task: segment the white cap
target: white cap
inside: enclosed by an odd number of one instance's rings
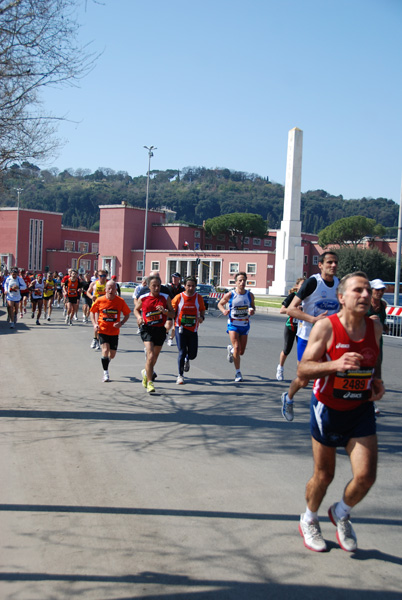
[[[377,290],[384,289],[387,287],[381,279],[375,279],[371,281],[370,282],[371,288]]]

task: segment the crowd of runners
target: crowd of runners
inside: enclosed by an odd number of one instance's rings
[[[327,550],[318,519],[318,510],[335,473],[336,447],[345,447],[350,459],[352,478],[346,486],[342,498],[328,509],[329,520],[335,525],[338,542],[345,551],[352,552],[357,548],[356,536],[350,520],[351,509],[363,499],[375,481],[377,464],[376,401],[381,399],[385,391],[381,376],[382,334],[385,330],[385,302],[381,299],[386,285],[379,279],[369,281],[363,272],[347,274],[340,282],[336,276],[338,257],[332,250],[320,255],[319,273],[305,280],[299,279],[284,302],[281,312],[287,315],[284,348],[280,355],[276,375],[277,381],[283,381],[285,361],[297,339],[297,375],[281,398],[281,414],[288,423],[294,419],[294,397],[299,390],[314,381],[311,403],[310,427],[312,439],[314,471],[306,486],[306,510],[300,516],[299,531],[307,548],[320,552]],[[110,381],[109,364],[116,355],[120,330],[130,317],[131,310],[120,294],[117,282],[103,270],[80,277],[74,268],[67,273],[28,274],[14,269],[3,280],[3,298],[7,305],[9,327],[14,328],[18,320],[31,316],[39,326],[41,318],[51,322],[53,308],[63,308],[66,325],[71,326],[78,318],[78,309],[81,300],[84,324],[91,318],[94,333],[91,348],[100,349],[104,383]],[[204,321],[206,309],[202,296],[196,291],[197,281],[193,276],[186,277],[182,285],[180,273],[174,273],[169,284],[163,285],[158,272],[152,272],[133,293],[134,312],[145,353],[145,367],[141,372],[142,384],[148,393],[155,393],[156,364],[166,337],[169,345],[177,344],[178,384],[182,386],[198,351],[198,330]],[[246,349],[251,317],[256,313],[254,295],[246,289],[247,275],[241,272],[235,275],[235,287],[223,295],[217,307],[227,319],[227,331],[230,341],[227,347],[228,362],[234,363],[236,384],[244,381],[239,364]]]

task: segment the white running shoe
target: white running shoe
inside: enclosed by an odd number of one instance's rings
[[[318,520],[308,523],[303,520],[303,513],[300,518],[299,527],[299,533],[303,538],[304,544],[307,548],[316,552],[323,552],[327,550],[327,546],[325,541],[323,538]]]
[[[104,372],[103,378],[103,382],[109,382],[110,380],[109,374],[107,370],[106,372]]]
[[[238,371],[235,376],[235,382],[242,382],[243,380],[243,379],[242,375],[240,371]]]
[[[167,342],[167,345],[171,347],[173,345],[173,341],[170,337]]]
[[[65,324],[68,325],[69,323],[69,319],[70,321],[68,314],[65,319]]]
[[[178,376],[176,382],[177,385],[182,385],[184,384],[184,380],[183,376],[179,375]]]
[[[287,392],[285,392],[281,395],[282,409],[281,407],[282,416],[288,421],[293,421],[294,417],[293,405],[293,401],[289,401]]]
[[[277,368],[276,375],[276,379],[279,381],[283,381],[284,379],[284,368],[280,365],[278,365]]]
[[[332,523],[337,527],[337,531],[336,535],[338,542],[343,550],[348,552],[352,552],[356,551],[357,547],[357,540],[356,535],[353,529],[351,522],[347,516],[340,519],[337,516],[335,512],[336,504],[333,504],[328,511],[328,515]]]
[[[232,355],[233,350],[233,346],[229,344],[227,347],[227,359],[229,363],[233,363],[233,353]]]
[[[91,349],[95,349],[97,346],[97,340],[95,339],[93,339],[90,346]]]

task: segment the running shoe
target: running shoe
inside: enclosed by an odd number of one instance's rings
[[[228,345],[227,348],[227,359],[229,363],[233,363],[233,356],[232,351],[233,353],[233,347],[232,345]]]
[[[31,313],[31,318],[34,318],[34,312]]]
[[[156,372],[153,372],[152,379],[152,381],[155,381],[157,377],[157,376]]]
[[[357,547],[357,540],[356,535],[353,529],[352,524],[348,517],[348,516],[339,519],[335,513],[336,503],[329,508],[328,513],[331,522],[337,527],[337,531],[336,535],[338,542],[343,550],[348,552],[352,552],[356,551]]]
[[[36,325],[41,325],[39,319],[36,320]]]
[[[97,340],[95,339],[93,339],[90,346],[91,349],[95,349],[97,346]]]
[[[167,345],[171,347],[173,345],[173,341],[170,337],[167,342]]]
[[[149,381],[147,385],[147,392],[150,393],[155,393],[155,389],[154,385],[152,381]]]
[[[20,314],[20,318],[24,318],[22,317],[24,316],[22,312]]]
[[[140,334],[141,332],[140,328],[137,328],[136,334]]]
[[[65,319],[65,324],[68,325],[69,323],[69,316],[67,315]]]
[[[279,381],[283,381],[284,379],[284,368],[280,365],[278,365],[277,368],[276,375],[276,379]]]
[[[14,323],[12,323],[14,322],[10,323],[10,328],[14,328]]]
[[[305,547],[316,552],[323,552],[327,550],[327,546],[325,541],[323,538],[318,520],[308,523],[303,520],[303,513],[300,518],[299,527],[299,532],[303,539]]]
[[[184,381],[183,376],[179,375],[178,376],[176,382],[177,385],[183,385],[184,383]]]
[[[49,318],[48,316],[47,321],[50,322],[51,320],[50,316]]]
[[[97,344],[95,349],[97,350],[95,351],[101,351],[101,346],[99,340],[97,340]]]
[[[282,407],[281,409],[282,415],[287,421],[293,421],[294,417],[293,405],[293,401],[289,401],[287,392],[284,392],[281,397]]]
[[[374,405],[374,409],[375,415],[378,415],[376,416],[380,415],[380,410],[375,402],[373,403]]]
[[[190,368],[190,361],[187,359],[185,359],[184,365],[183,370],[184,368],[184,372],[189,372]]]
[[[24,313],[25,315],[27,311],[25,307],[23,313],[24,311]]]
[[[109,382],[110,380],[109,373],[106,371],[103,376],[103,382]]]
[[[78,321],[78,318],[76,314],[75,314],[73,318],[75,320],[73,321]]]
[[[148,381],[147,382],[147,377],[145,369],[144,368],[141,372],[142,378],[142,383],[144,388],[147,389]]]
[[[238,371],[235,376],[235,380],[233,381],[238,382],[242,382],[243,380],[243,379],[242,375],[240,371]]]

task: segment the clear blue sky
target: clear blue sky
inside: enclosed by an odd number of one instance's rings
[[[107,167],[128,172],[132,176],[147,174],[148,158],[144,145],[158,146],[150,169],[181,169],[188,166],[221,167],[267,176],[273,181],[284,184],[288,130],[296,126],[304,131],[302,190],[321,189],[344,198],[387,197],[399,202],[402,168],[402,0],[102,0],[103,5],[88,0],[80,16],[82,41],[91,41],[93,51],[103,52],[94,69],[81,83],[80,87],[45,91],[45,106],[55,114],[62,114],[79,123],[62,123],[58,132],[67,143],[53,163],[45,165],[66,169]]]

